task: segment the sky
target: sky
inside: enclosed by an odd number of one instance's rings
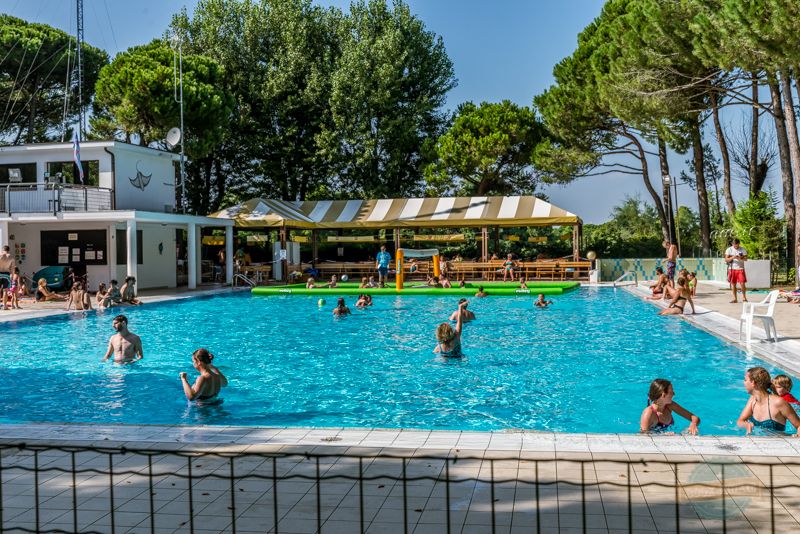
[[[578,33],[600,13],[604,0],[515,0],[406,0],[411,9],[425,24],[427,29],[442,37],[448,54],[454,66],[459,85],[448,94],[447,108],[454,109],[462,102],[498,102],[507,99],[519,105],[532,106],[533,97],[553,84],[553,66],[576,49]],[[162,35],[173,15],[184,6],[191,14],[198,1],[140,0],[128,3],[117,0],[84,0],[84,29],[86,42],[108,51],[111,56],[132,46],[146,43]],[[577,214],[587,223],[601,223],[607,221],[613,206],[619,204],[627,195],[650,199],[641,176],[612,174],[579,179],[566,186],[543,186],[541,190],[553,204]],[[0,0],[0,11],[31,21],[49,24],[71,33],[75,33],[75,0]],[[677,197],[680,204],[697,209],[697,195],[686,185],[679,185]],[[671,153],[669,163],[673,177],[679,176],[690,156]],[[736,128],[742,112],[734,108],[723,110],[722,122]],[[649,161],[652,184],[660,191],[660,175],[657,157]],[[318,4],[348,9],[349,0],[318,0]],[[747,188],[735,183],[732,191],[736,200],[747,197]],[[780,176],[772,170],[765,186],[774,185],[780,192]],[[716,149],[717,143],[712,129],[707,129],[704,139]]]

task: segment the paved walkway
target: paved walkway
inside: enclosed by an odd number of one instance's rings
[[[447,448],[424,450],[320,446],[237,445],[205,446],[152,442],[151,449],[180,452],[151,455],[152,478],[147,456],[118,450],[123,443],[106,441],[107,451],[76,452],[74,488],[72,454],[57,449],[37,453],[10,447],[2,450],[3,532],[15,532],[14,527],[38,529],[43,532],[53,529],[86,531],[131,533],[165,532],[231,533],[236,532],[274,532],[277,507],[278,531],[287,534],[326,533],[394,533],[439,534],[446,532],[519,534],[539,531],[549,534],[630,532],[645,534],[676,532],[678,513],[681,532],[708,533],[723,532],[722,495],[727,513],[726,533],[800,532],[800,464],[791,458],[725,457],[726,476],[722,474],[719,456],[684,455],[472,450]],[[38,466],[38,477],[22,468]],[[402,483],[404,464],[407,483]]]

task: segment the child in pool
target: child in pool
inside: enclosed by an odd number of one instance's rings
[[[790,404],[796,405],[800,405],[800,401],[791,394],[791,390],[793,386],[793,381],[789,376],[782,374],[773,377],[772,384],[772,390]]]
[[[412,258],[410,264],[410,273],[414,273],[417,272],[418,268],[418,263],[416,258]]]
[[[671,383],[664,379],[656,379],[651,383],[648,398],[648,405],[643,412],[640,421],[640,433],[663,433],[671,435],[675,432],[665,432],[665,430],[674,425],[674,412],[692,422],[687,431],[694,436],[698,433],[699,418],[673,401],[674,391]]]
[[[523,289],[528,289],[528,287],[526,283],[526,279],[525,278],[521,278],[520,281],[520,288]]]

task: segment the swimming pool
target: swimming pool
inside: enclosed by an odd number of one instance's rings
[[[433,354],[435,329],[456,307],[457,297],[375,296],[375,306],[343,319],[331,318],[336,290],[320,290],[319,295],[261,297],[240,292],[151,305],[0,325],[0,422],[75,422],[401,428],[468,430],[524,429],[545,431],[619,433],[636,432],[652,378],[669,378],[675,385],[675,400],[700,416],[702,434],[742,434],[734,424],[747,398],[741,382],[746,368],[763,364],[772,374],[778,370],[678,318],[656,316],[654,307],[620,289],[586,288],[558,297],[549,309],[533,309],[531,296],[472,299],[470,305],[479,320],[464,327],[464,359],[445,361]],[[184,398],[178,375],[183,370],[196,377],[189,355],[198,347],[208,348],[230,381],[221,406],[192,407]],[[131,330],[143,338],[145,360],[124,368],[103,361],[114,315],[122,311],[128,316]],[[327,306],[318,307],[320,295],[327,299]],[[678,430],[688,426],[679,419]]]

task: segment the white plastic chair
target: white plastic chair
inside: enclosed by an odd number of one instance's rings
[[[763,323],[767,338],[767,340],[778,343],[777,332],[773,317],[774,308],[781,291],[776,290],[770,292],[763,301],[756,303],[745,302],[740,320],[739,333],[739,340],[741,341],[743,324],[745,325],[746,331],[746,344],[751,342],[753,323],[754,319],[760,319]],[[767,308],[766,314],[755,314],[755,308]]]

